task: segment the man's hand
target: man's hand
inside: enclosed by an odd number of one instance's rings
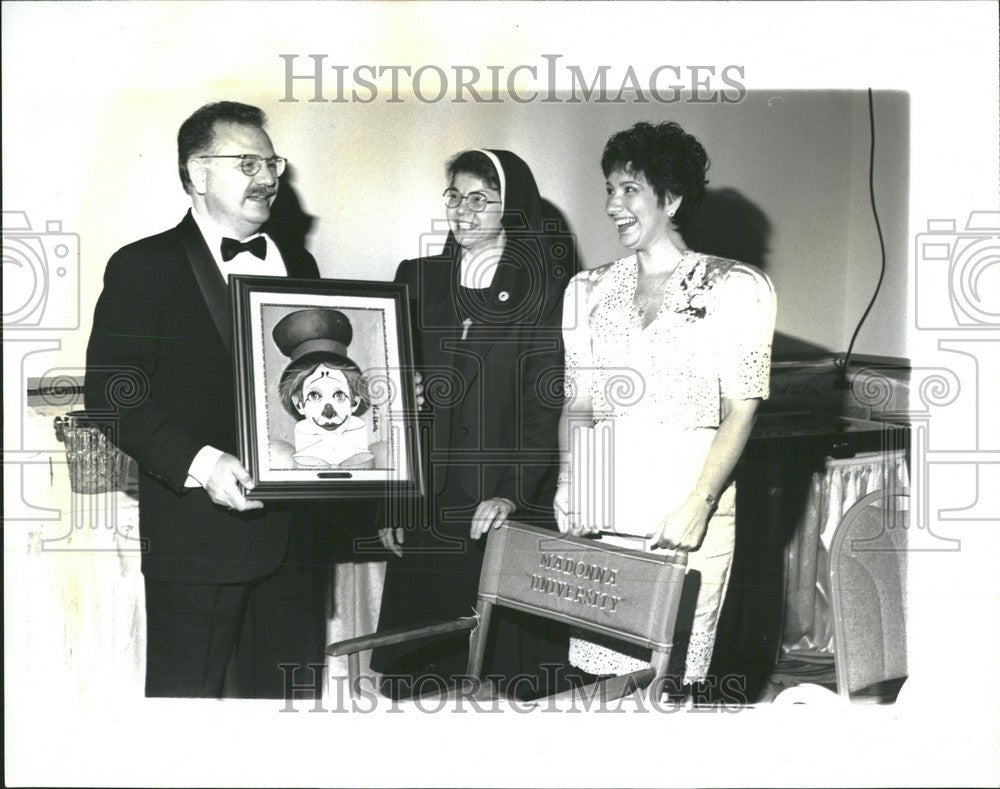
[[[238,511],[244,511],[263,508],[263,502],[248,500],[240,489],[241,485],[247,489],[252,489],[255,485],[253,478],[236,457],[227,453],[223,453],[214,466],[207,482],[204,487],[210,498],[215,504]]]
[[[477,539],[484,534],[488,532],[490,528],[498,528],[504,524],[515,509],[515,505],[510,500],[498,497],[481,501],[472,520],[470,535],[473,539]]]

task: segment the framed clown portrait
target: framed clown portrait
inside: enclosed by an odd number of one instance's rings
[[[410,320],[405,285],[351,280],[308,280],[277,277],[233,276],[229,285],[240,459],[257,482],[247,498],[266,500],[419,495],[423,492]]]

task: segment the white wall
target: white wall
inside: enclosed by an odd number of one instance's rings
[[[867,253],[869,241],[876,244],[874,227],[851,223],[867,211],[867,138],[856,134],[863,94],[827,91],[805,92],[754,92],[738,105],[589,105],[585,104],[479,105],[279,105],[272,110],[275,140],[296,162],[296,186],[306,210],[319,218],[310,243],[326,276],[391,277],[398,259],[419,254],[421,239],[442,215],[438,196],[443,187],[443,161],[465,147],[504,147],[519,153],[532,168],[544,196],[566,217],[584,266],[591,268],[623,253],[604,210],[604,188],[598,160],[607,137],[639,120],[675,120],[702,140],[711,158],[710,190],[737,190],[771,227],[762,261],[779,291],[779,332],[834,351],[843,351],[873,287],[878,260]],[[906,166],[878,172],[891,276],[885,287],[895,303],[905,303]],[[905,356],[904,324],[900,312],[882,319],[877,341],[859,345],[857,351]],[[904,106],[879,118],[880,132],[895,145],[909,137]],[[726,246],[741,257],[755,256],[750,249],[741,254],[739,237]],[[719,217],[731,235],[737,218]],[[702,233],[712,240],[712,227]]]
[[[885,247],[885,275],[876,300],[858,336],[854,349],[855,354],[910,356],[903,350],[907,324],[909,239],[908,226],[909,201],[902,196],[909,195],[910,127],[910,96],[900,91],[875,91],[872,105],[875,129],[873,176],[875,204]],[[864,91],[852,95],[851,171],[847,260],[843,303],[847,330],[844,349],[873,295],[879,275],[881,251],[870,198],[869,171],[871,144],[868,97]]]
[[[874,230],[867,217],[867,123],[862,92],[826,91],[753,91],[740,103],[612,104],[421,103],[404,92],[402,103],[311,103],[309,85],[296,85],[299,103],[284,103],[284,67],[278,53],[299,53],[296,74],[312,68],[305,53],[337,51],[328,63],[406,62],[397,49],[372,46],[356,55],[356,36],[379,36],[378,20],[405,27],[419,40],[420,15],[384,17],[376,5],[341,25],[344,17],[310,5],[308,22],[330,34],[312,45],[265,30],[301,6],[261,6],[242,46],[221,46],[213,31],[233,21],[222,8],[179,4],[167,15],[119,5],[69,6],[59,12],[62,26],[91,31],[87,36],[53,36],[53,17],[18,14],[4,24],[4,48],[23,70],[16,79],[5,73],[4,152],[4,209],[26,210],[36,229],[50,219],[61,219],[65,231],[80,234],[81,302],[79,331],[61,332],[62,352],[36,359],[30,372],[38,376],[53,361],[70,368],[81,366],[104,264],[118,246],[177,223],[187,205],[175,172],[175,134],[184,117],[203,102],[227,97],[260,105],[268,114],[275,148],[292,162],[291,184],[304,211],[316,218],[307,242],[326,277],[390,279],[400,258],[416,256],[440,211],[444,161],[468,146],[509,148],[531,165],[543,195],[565,216],[585,267],[596,266],[623,253],[603,211],[604,189],[598,159],[607,136],[640,120],[677,120],[703,142],[711,158],[710,189],[745,199],[738,216],[726,210],[710,220],[728,225],[727,252],[763,263],[779,291],[778,349],[825,349],[842,353],[874,283]],[[891,270],[879,306],[906,304],[907,114],[905,95],[879,103],[880,148],[895,157],[877,173]],[[905,357],[906,347],[902,312],[884,309],[872,319],[855,351]],[[759,214],[770,227],[766,250],[742,250],[740,222]],[[714,227],[707,227],[699,240],[719,241]],[[492,62],[477,54],[469,63]]]

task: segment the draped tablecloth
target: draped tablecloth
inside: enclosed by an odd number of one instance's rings
[[[33,688],[57,689],[58,696],[85,706],[101,705],[117,699],[143,698],[145,657],[145,612],[138,524],[138,504],[133,477],[126,491],[120,490],[86,494],[72,491],[65,449],[53,432],[53,418],[66,410],[65,405],[42,405],[27,409],[22,424],[24,443],[36,449],[24,467],[19,490],[5,490],[5,650],[9,668],[19,677],[15,687],[8,685],[8,693],[31,693]],[[19,499],[37,509],[31,519],[16,517]]]
[[[386,563],[380,562],[350,562],[338,563],[333,570],[328,601],[327,644],[373,633],[377,628]],[[330,697],[330,679],[348,676],[348,656],[327,657],[326,697]],[[370,668],[370,650],[360,654],[362,676],[376,677]]]
[[[834,629],[829,581],[829,552],[836,529],[846,512],[862,497],[878,490],[908,488],[908,475],[905,450],[897,451],[861,453],[849,459],[827,459],[824,470],[812,474],[806,507],[785,551],[785,586],[784,619],[781,642],[783,652],[804,651],[834,653]]]

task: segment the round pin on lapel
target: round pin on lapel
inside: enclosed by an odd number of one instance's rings
[[[509,292],[505,291],[501,291],[498,295],[498,300],[501,302],[505,302],[509,300],[510,296]]]

